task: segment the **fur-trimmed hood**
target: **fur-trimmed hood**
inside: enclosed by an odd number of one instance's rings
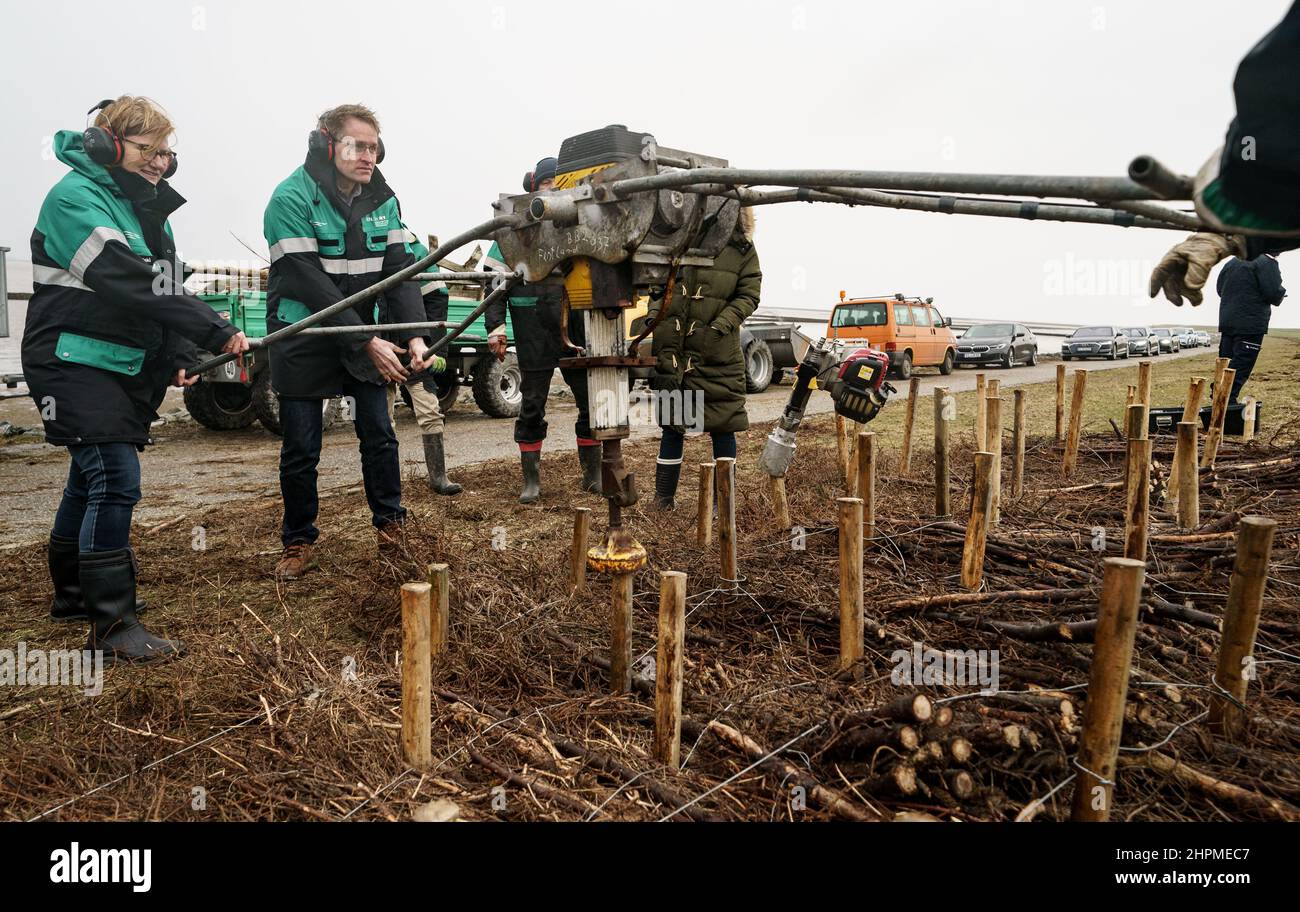
[[[741,231],[746,241],[752,244],[754,242],[755,226],[755,216],[753,207],[742,207],[738,223],[738,227]]]

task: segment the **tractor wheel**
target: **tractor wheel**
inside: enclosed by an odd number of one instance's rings
[[[764,340],[756,339],[750,345],[746,355],[745,368],[745,380],[747,392],[751,394],[762,393],[771,385],[774,371],[774,360],[770,348]]]
[[[517,357],[514,353],[508,352],[504,361],[499,361],[492,355],[485,355],[475,367],[472,385],[472,392],[476,403],[485,414],[495,418],[515,418],[520,414],[522,403],[522,376]]]
[[[184,388],[183,399],[186,407],[192,417],[204,427],[214,430],[234,430],[249,427],[256,420],[251,387],[237,383],[217,383],[201,380],[196,385]]]

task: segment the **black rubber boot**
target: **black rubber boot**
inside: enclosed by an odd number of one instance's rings
[[[453,496],[462,492],[462,486],[449,480],[446,474],[445,461],[444,438],[442,434],[423,434],[422,438],[430,488],[437,494],[445,496]]]
[[[675,464],[656,463],[655,490],[655,496],[652,505],[652,509],[660,511],[670,511],[675,509],[675,496],[679,481],[682,465],[679,461]]]
[[[54,590],[54,597],[49,618],[58,621],[85,621],[89,619],[84,606],[79,575],[79,550],[77,540],[62,538],[51,534],[48,547],[48,567]]]
[[[519,500],[520,504],[529,504],[537,502],[541,497],[540,474],[540,464],[541,454],[540,450],[520,451],[523,485]]]
[[[86,650],[103,650],[105,666],[127,661],[144,663],[174,658],[181,654],[183,646],[180,642],[154,637],[138,622],[135,609],[135,569],[130,548],[80,555],[79,574],[84,603],[90,616],[91,628]]]
[[[583,472],[582,491],[599,494],[602,490],[602,446],[580,446],[578,448],[578,453]]]
[[[84,622],[90,620],[84,605],[79,575],[79,548],[77,539],[67,539],[51,534],[48,549],[48,566],[54,589],[54,597],[49,618],[61,622]],[[136,604],[136,614],[143,613],[148,606],[137,597]]]

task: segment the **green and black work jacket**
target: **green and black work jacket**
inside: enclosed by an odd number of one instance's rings
[[[411,245],[415,238],[402,223],[397,198],[378,170],[349,208],[343,201],[336,184],[336,169],[332,163],[309,154],[307,161],[276,188],[264,214],[264,233],[271,260],[268,295],[268,330],[275,331],[324,309],[416,262]],[[390,335],[363,332],[343,335],[298,335],[270,346],[271,384],[279,396],[286,398],[326,398],[340,395],[346,376],[380,385],[384,382],[364,349],[369,340],[378,334],[404,347],[411,338],[430,338],[427,329]],[[354,326],[425,321],[425,309],[417,282],[405,282],[385,293],[381,302],[373,299],[349,308],[317,326]]]
[[[217,352],[237,330],[200,299],[186,292],[168,218],[185,200],[164,180],[155,186],[141,176],[95,163],[84,150],[80,131],[60,131],[53,140],[56,157],[71,169],[45,197],[31,240],[34,291],[27,313],[21,351],[24,377],[40,411],[49,444],[64,445],[122,442],[143,446],[150,442],[149,428],[175,371],[196,365],[196,347]]]

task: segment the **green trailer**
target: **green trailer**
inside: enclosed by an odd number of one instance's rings
[[[279,403],[270,385],[269,352],[258,348],[244,357],[242,366],[233,361],[205,373],[199,383],[184,390],[184,401],[193,419],[213,430],[230,430],[248,427],[257,421],[273,433],[280,434]],[[521,374],[513,351],[500,363],[488,351],[484,321],[481,316],[441,354],[447,359],[447,370],[434,378],[444,413],[450,413],[456,403],[462,386],[470,386],[476,404],[485,414],[495,418],[517,418],[522,403]],[[201,299],[254,340],[267,336],[267,307],[265,291],[242,290],[199,295]],[[480,304],[474,299],[450,297],[448,322],[457,325]],[[342,414],[338,399],[323,405],[326,428]],[[513,346],[512,326],[507,318],[507,342]],[[403,387],[402,394],[409,401],[409,395]]]

